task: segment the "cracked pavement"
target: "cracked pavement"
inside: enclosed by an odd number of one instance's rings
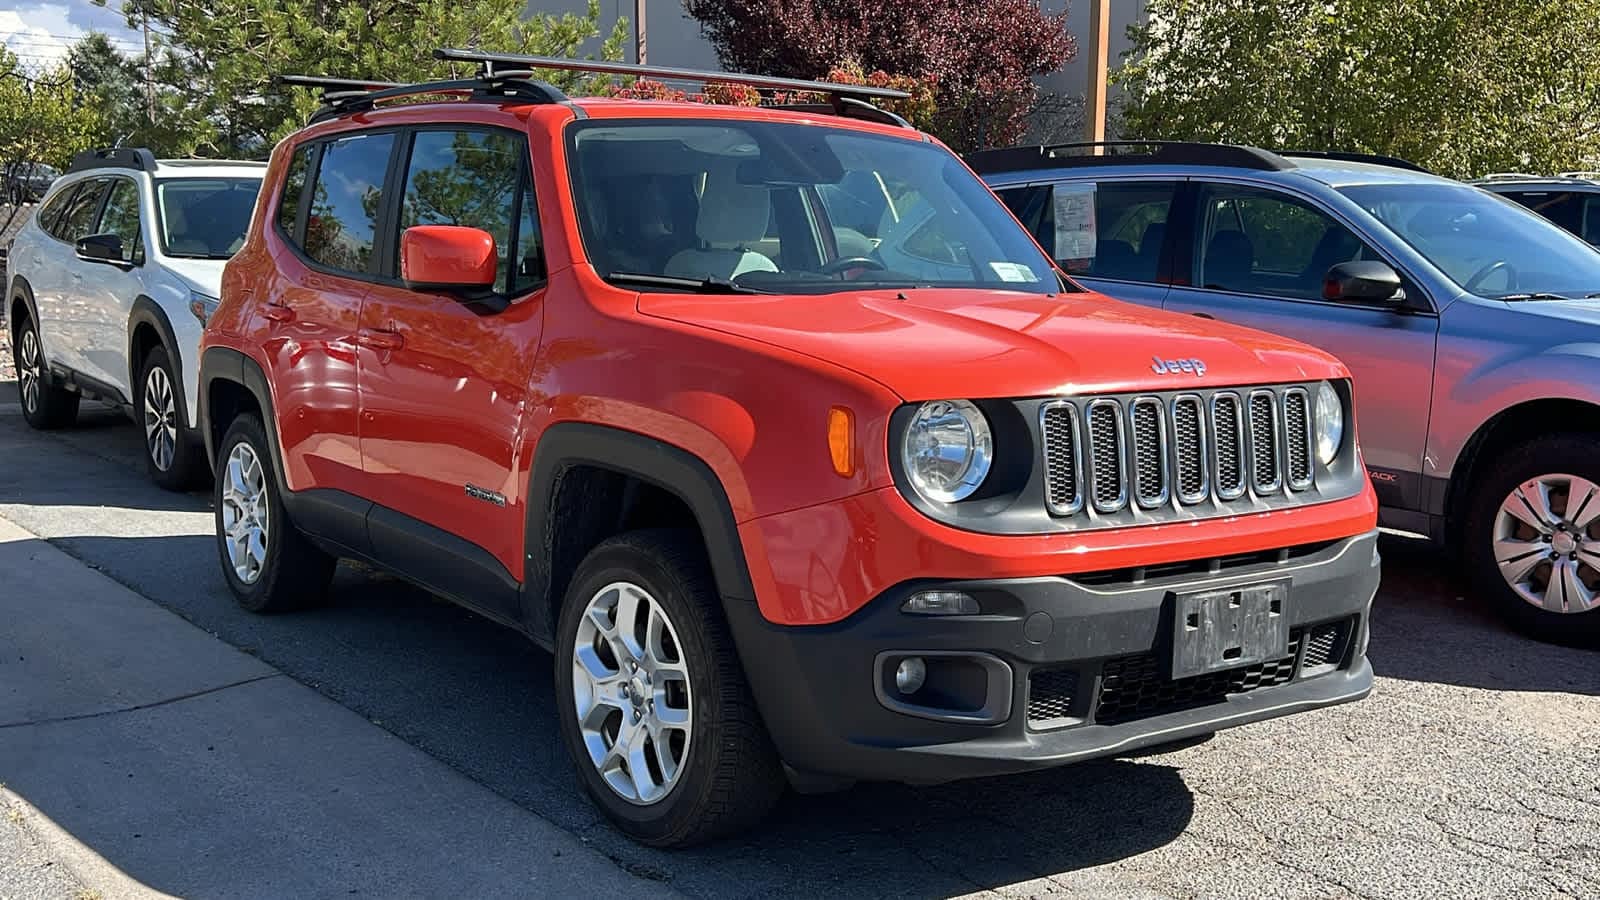
[[[1386,535],[1384,583],[1375,607],[1371,648],[1378,685],[1366,701],[1224,732],[1208,743],[1165,755],[1092,763],[1024,776],[930,787],[863,785],[841,795],[787,798],[767,826],[739,839],[679,854],[638,848],[605,825],[578,792],[552,720],[551,658],[508,631],[369,570],[341,565],[329,607],[268,619],[237,611],[218,574],[207,495],[171,496],[144,482],[136,429],[110,412],[89,412],[79,428],[56,435],[33,434],[5,405],[15,397],[0,386],[0,515],[361,716],[504,798],[568,831],[633,874],[700,897],[830,896],[1139,897],[1600,897],[1600,652],[1541,645],[1507,631],[1447,572],[1444,560],[1419,541]]]

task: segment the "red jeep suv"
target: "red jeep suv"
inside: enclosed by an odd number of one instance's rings
[[[338,557],[373,563],[524,633],[554,653],[561,731],[588,793],[620,829],[651,845],[685,846],[754,823],[790,783],[806,791],[872,778],[922,783],[1027,770],[1200,738],[1222,728],[1354,700],[1370,691],[1366,620],[1379,575],[1374,495],[1359,459],[1348,370],[1332,357],[1285,338],[1116,302],[1071,283],[979,179],[948,148],[873,105],[874,88],[699,73],[764,89],[816,91],[826,102],[757,108],[617,99],[570,99],[526,71],[555,64],[611,71],[621,66],[441,50],[481,67],[476,78],[411,86],[319,80],[327,106],[275,149],[245,246],[230,262],[202,345],[203,430],[218,474],[215,509],[221,565],[241,604],[260,613],[302,607],[322,597]]]

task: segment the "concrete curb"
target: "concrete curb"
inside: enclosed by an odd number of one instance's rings
[[[174,900],[173,896],[149,889],[135,880],[63,829],[22,797],[0,784],[0,805],[20,820],[20,825],[43,844],[48,854],[71,872],[72,876],[86,888],[108,898],[125,898],[129,900]]]

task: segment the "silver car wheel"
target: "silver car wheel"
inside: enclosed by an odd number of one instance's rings
[[[31,413],[37,412],[38,408],[41,384],[41,356],[35,331],[30,326],[22,331],[18,347],[17,366],[21,400],[25,410]]]
[[[166,371],[158,365],[150,369],[144,389],[143,409],[148,451],[157,469],[164,472],[170,469],[173,462],[178,434],[174,392]]]
[[[234,445],[227,459],[221,487],[222,538],[231,565],[237,578],[245,585],[252,585],[260,578],[265,566],[270,535],[269,508],[264,470],[256,453],[249,444],[241,442]]]
[[[1547,612],[1583,614],[1600,606],[1600,488],[1585,478],[1567,474],[1549,474],[1523,482],[1503,501],[1495,518],[1493,542],[1494,558],[1505,581],[1522,600]]]
[[[576,633],[572,659],[575,712],[589,759],[608,786],[625,801],[648,806],[665,798],[679,780],[690,749],[693,723],[689,670],[678,635],[663,606],[638,585],[618,581],[602,588],[588,601]]]

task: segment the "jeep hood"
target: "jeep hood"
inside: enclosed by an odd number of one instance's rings
[[[1021,397],[1269,383],[1348,377],[1346,369],[1330,355],[1292,340],[1220,322],[1121,302],[1093,292],[1047,296],[1005,291],[930,289],[909,289],[796,296],[645,294],[638,299],[642,313],[768,343],[851,369],[886,386],[908,401],[961,397]],[[1158,373],[1157,363],[1195,360],[1204,364],[1204,375],[1196,375],[1193,366]]]

